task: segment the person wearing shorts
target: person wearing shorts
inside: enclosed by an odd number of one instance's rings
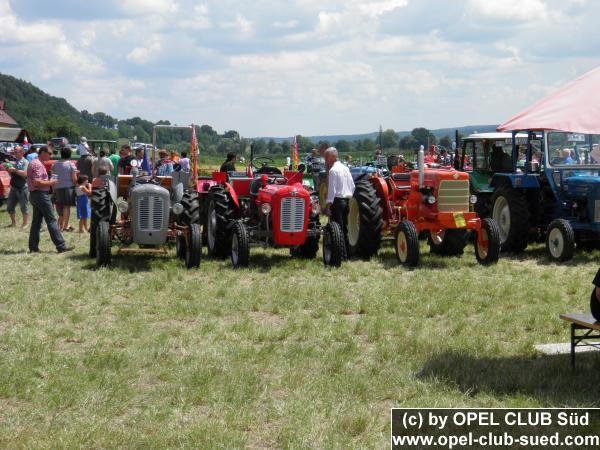
[[[70,211],[71,207],[74,203],[74,186],[77,179],[77,172],[71,163],[71,149],[64,146],[61,150],[61,159],[52,166],[52,176],[57,178],[57,185],[53,188],[55,195],[56,204],[62,206],[62,216],[59,215],[59,227],[61,231],[73,231],[73,228],[69,227]]]
[[[11,220],[9,227],[16,227],[16,206],[19,205],[22,215],[22,228],[26,227],[28,223],[28,210],[29,194],[27,184],[27,171],[28,161],[24,156],[23,147],[17,146],[13,152],[16,161],[13,166],[7,169],[11,177],[9,194],[7,202],[7,211]]]

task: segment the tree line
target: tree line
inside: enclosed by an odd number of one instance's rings
[[[143,142],[150,143],[152,139],[153,122],[137,117],[120,120],[102,112],[79,111],[68,103],[65,99],[51,96],[30,83],[8,75],[0,74],[0,99],[6,99],[6,109],[23,128],[27,129],[34,142],[45,142],[53,137],[67,137],[71,143],[77,143],[82,135],[90,139],[101,139]],[[415,128],[407,135],[402,136],[393,129],[381,130],[375,139],[346,140],[342,138],[332,142],[314,142],[300,135],[296,137],[300,154],[310,153],[313,148],[319,148],[323,145],[333,145],[342,153],[372,154],[379,148],[384,153],[407,152],[416,151],[420,145],[437,144],[451,148],[451,138],[446,136],[437,141],[436,137],[426,128]],[[209,125],[196,125],[197,140],[202,153],[208,155],[224,155],[229,152],[248,154],[252,143],[256,154],[271,155],[291,155],[293,150],[291,139],[281,141],[243,138],[235,129],[219,133]],[[189,130],[177,130],[161,129],[157,135],[157,142],[160,147],[182,149],[191,142]],[[170,124],[169,120],[161,120],[159,124]]]

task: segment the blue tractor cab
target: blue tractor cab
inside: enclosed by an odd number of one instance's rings
[[[512,132],[511,170],[491,173],[489,186],[493,189],[489,205],[490,216],[499,223],[503,250],[522,252],[534,235],[545,238],[547,251],[550,258],[557,261],[571,260],[576,246],[587,249],[600,247],[600,135],[579,134],[556,131],[538,131],[522,130]],[[527,134],[524,139],[521,133]]]

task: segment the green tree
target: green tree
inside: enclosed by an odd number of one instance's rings
[[[72,142],[77,142],[80,132],[80,128],[74,121],[69,118],[64,116],[56,117],[47,119],[43,129],[46,136],[55,137],[65,137]]]
[[[338,151],[339,152],[343,153],[347,153],[351,151],[351,146],[349,141],[343,139],[339,139],[335,144],[335,146]]]
[[[427,144],[435,144],[436,140],[435,136],[426,128],[420,127],[421,128],[416,128],[412,130],[411,134],[417,141],[419,145],[427,146]]]
[[[449,150],[451,150],[452,146],[452,142],[451,138],[447,135],[440,139],[439,144]]]
[[[398,135],[393,129],[386,129],[381,135],[381,144],[384,149],[397,148],[399,140]]]

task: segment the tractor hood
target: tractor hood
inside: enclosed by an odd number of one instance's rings
[[[600,176],[582,175],[574,175],[564,179],[564,186],[567,196],[574,199],[579,198],[600,199]]]

